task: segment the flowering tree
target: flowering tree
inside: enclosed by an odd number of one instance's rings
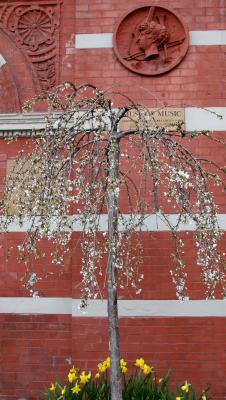
[[[208,183],[225,186],[223,181],[225,170],[213,162],[193,155],[188,142],[202,136],[224,145],[220,139],[214,138],[207,132],[185,132],[179,120],[173,133],[158,126],[152,112],[139,104],[135,104],[125,96],[127,105],[114,110],[109,95],[88,84],[77,87],[70,83],[61,84],[53,93],[38,97],[24,106],[29,110],[35,102],[42,100],[48,104],[48,112],[45,129],[42,135],[31,140],[27,148],[21,150],[16,161],[12,172],[7,181],[5,198],[2,202],[2,211],[1,230],[5,232],[11,222],[23,223],[24,219],[29,217],[30,225],[23,243],[19,246],[21,257],[26,265],[26,278],[25,285],[35,292],[35,284],[40,279],[35,272],[28,269],[30,256],[37,258],[43,256],[40,246],[40,239],[46,238],[52,241],[54,245],[52,256],[53,263],[62,265],[73,230],[73,225],[79,223],[82,227],[80,242],[82,253],[81,273],[83,286],[81,300],[81,307],[85,307],[88,300],[100,295],[99,276],[105,275],[107,283],[109,333],[111,364],[111,400],[122,400],[118,322],[117,295],[117,287],[122,288],[130,284],[139,295],[142,278],[138,267],[142,260],[142,250],[140,234],[150,213],[154,213],[170,228],[175,244],[173,255],[175,267],[172,273],[178,298],[183,299],[186,294],[186,277],[183,250],[184,243],[180,235],[180,224],[192,221],[196,227],[197,262],[201,267],[203,279],[206,285],[207,298],[213,298],[217,284],[221,285],[225,297],[224,259],[217,246],[221,233],[217,218],[217,211]],[[177,222],[173,224],[169,216],[169,203],[173,204],[178,216]],[[107,227],[103,226],[103,214],[107,216]],[[106,264],[103,258],[107,255]]]

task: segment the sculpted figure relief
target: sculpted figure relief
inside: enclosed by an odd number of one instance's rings
[[[146,21],[138,25],[138,27],[134,33],[135,41],[141,52],[136,55],[136,54],[130,56],[131,59],[135,59],[146,60],[155,58],[159,57],[159,49],[161,46],[165,46],[169,38],[169,33],[164,23],[164,15],[161,22],[162,23],[153,20],[153,15],[155,8],[150,6],[150,10]]]
[[[124,66],[135,72],[145,75],[156,75],[168,71],[178,64],[186,54],[188,46],[188,34],[185,27],[176,14],[169,10],[161,7],[145,6],[131,12],[121,19],[117,27],[114,36],[114,47],[116,55]]]

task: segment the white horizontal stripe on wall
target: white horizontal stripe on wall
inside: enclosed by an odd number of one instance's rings
[[[53,298],[31,297],[0,297],[0,313],[25,314],[72,314],[72,298]]]
[[[182,302],[175,300],[118,300],[119,317],[226,317],[226,301],[222,300],[193,300]],[[61,314],[71,315],[74,317],[107,317],[107,300],[91,300],[87,308],[81,311],[79,307],[80,299],[62,298],[57,298],[7,297],[6,298],[0,297],[0,314]]]
[[[91,34],[75,34],[75,48],[79,49],[100,48],[113,48],[113,33],[99,33],[97,34],[93,33]],[[189,31],[190,46],[197,45],[226,45],[226,30],[208,30],[206,31]]]
[[[226,30],[215,30],[217,31],[212,30],[208,30],[206,31],[190,31],[189,33],[190,43],[191,47],[193,45],[226,45]]]
[[[149,232],[157,232],[170,231],[169,227],[159,214],[152,214],[147,216],[141,230]],[[39,220],[39,217],[34,217],[31,219],[25,219],[23,224],[11,223],[8,228],[8,232],[27,232],[31,225],[31,220],[34,221],[34,229]],[[107,214],[101,214],[99,221],[99,232],[107,231],[108,223],[108,219]],[[184,224],[179,225],[178,231],[195,231],[195,224],[192,220],[190,223]],[[218,214],[218,221],[220,228],[224,231],[226,231],[226,214]],[[83,229],[82,224],[78,221],[72,223],[73,224],[72,228],[73,232],[81,232]],[[178,218],[178,214],[172,214],[168,216],[171,224],[175,226],[177,223]],[[56,218],[52,218],[51,223],[51,228],[53,231],[56,230],[58,231]],[[77,218],[75,214],[74,216],[68,217],[69,221],[73,218]],[[128,219],[129,219],[128,213],[123,216]],[[120,221],[119,223],[119,230],[122,230],[122,225],[120,228]],[[5,217],[0,217],[0,219],[3,218]]]
[[[185,129],[189,131],[192,130],[201,130],[226,131],[226,107],[210,107],[212,106],[204,108],[190,107],[185,107]],[[46,124],[46,113],[13,113],[11,114],[0,114],[0,131],[10,130],[14,130],[23,129],[28,130],[43,129]],[[56,113],[56,120],[60,115]],[[89,128],[87,125],[87,129]]]
[[[96,34],[81,34],[75,35],[75,48],[79,49],[98,48],[111,48],[112,46],[112,34],[110,33],[100,33]]]
[[[6,61],[2,55],[0,53],[0,68],[7,63],[6,62]]]
[[[226,107],[212,107],[210,108],[206,107],[205,109],[192,107],[187,107],[185,110],[185,129],[188,131],[200,130],[219,131],[226,131]]]
[[[212,317],[226,317],[226,301],[222,300],[193,300],[181,302],[178,300],[118,300],[118,306],[119,316],[124,317]],[[72,315],[76,317],[107,317],[107,300],[92,300],[84,311],[79,310],[79,300],[72,300]]]

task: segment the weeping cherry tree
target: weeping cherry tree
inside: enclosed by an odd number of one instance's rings
[[[186,223],[195,223],[195,239],[197,250],[197,263],[201,268],[201,275],[205,284],[207,298],[213,298],[216,288],[221,287],[223,297],[225,293],[224,255],[218,250],[218,242],[222,234],[218,224],[217,210],[209,184],[224,187],[225,168],[193,154],[190,143],[202,136],[223,146],[224,142],[207,132],[185,132],[179,120],[174,131],[168,131],[157,124],[152,111],[122,95],[126,105],[114,109],[109,92],[104,92],[89,84],[77,86],[67,82],[51,93],[40,96],[25,105],[26,110],[30,110],[39,101],[47,103],[46,125],[42,135],[29,140],[29,144],[20,150],[6,185],[5,196],[1,204],[2,211],[1,230],[6,232],[12,222],[19,224],[29,220],[29,227],[22,242],[18,247],[21,260],[25,263],[24,285],[29,288],[33,295],[37,295],[36,286],[41,279],[29,262],[45,255],[41,248],[41,239],[49,239],[54,247],[51,255],[53,264],[63,265],[65,255],[71,249],[69,245],[74,226],[79,223],[82,228],[79,243],[82,252],[81,269],[82,284],[81,295],[81,307],[85,307],[88,301],[102,296],[99,281],[106,282],[107,290],[110,354],[111,360],[110,375],[112,400],[122,400],[118,319],[117,290],[130,285],[139,295],[143,276],[138,270],[142,260],[142,248],[141,233],[150,214],[155,214],[170,230],[175,244],[173,253],[174,267],[171,273],[178,298],[182,301],[187,295],[184,255],[184,241],[180,234],[180,225]],[[173,224],[169,211],[169,206],[177,213],[178,219]]]

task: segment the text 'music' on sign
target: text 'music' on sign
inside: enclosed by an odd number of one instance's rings
[[[164,107],[159,109],[149,109],[149,114],[145,120],[149,119],[149,127],[152,129],[159,129],[163,128],[169,131],[176,131],[179,129],[185,129],[185,109],[183,108]],[[138,128],[143,130],[142,118],[140,118],[138,110],[130,110],[127,114],[120,122],[119,127],[120,131],[129,130]],[[141,121],[138,123],[139,119]]]

